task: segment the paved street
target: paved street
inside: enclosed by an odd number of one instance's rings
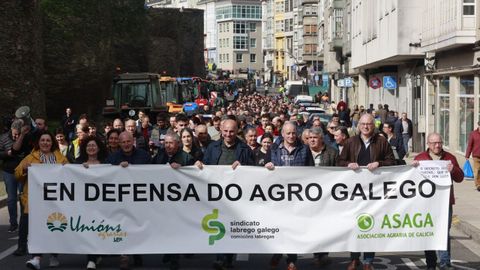
[[[480,245],[475,242],[468,236],[456,229],[453,229],[452,234],[454,239],[452,247],[454,263],[457,269],[463,269],[467,270],[480,269]],[[7,216],[6,207],[0,210],[0,270],[7,270],[26,269],[25,262],[28,257],[15,257],[10,254],[15,250],[17,238],[15,234],[8,233],[6,224]],[[402,270],[413,269],[411,270],[424,269],[425,265],[423,252],[416,252],[412,253],[393,254],[389,253],[378,253],[375,263],[375,269]],[[270,255],[251,255],[243,254],[238,256],[235,265],[235,269],[270,269],[269,264]],[[192,258],[182,258],[181,263],[182,269],[188,270],[203,269],[211,269],[210,265],[214,257],[213,255],[196,255]],[[81,255],[60,255],[61,267],[56,269],[85,269],[86,263],[86,257]],[[134,269],[168,269],[167,265],[162,265],[160,255],[148,255],[144,257],[144,267],[139,267]],[[335,253],[331,255],[333,263],[327,267],[321,268],[328,270],[344,269],[348,259],[348,253]],[[312,255],[309,254],[300,256],[298,266],[299,270],[321,269],[314,266],[312,262]],[[104,259],[98,269],[118,269],[118,257],[112,256]],[[49,261],[48,260],[44,260],[43,265],[46,270]],[[279,269],[286,268],[285,264],[282,264]]]

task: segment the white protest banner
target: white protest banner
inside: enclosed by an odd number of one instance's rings
[[[278,167],[272,171],[259,167],[241,166],[234,170],[229,166],[206,166],[202,171],[195,167],[186,167],[176,170],[164,165],[141,165],[124,168],[107,165],[91,166],[88,170],[79,165],[37,165],[29,168],[29,250],[33,253],[123,254],[174,253],[298,253],[356,251],[398,251],[441,250],[446,248],[450,186],[438,185],[421,174],[419,169],[408,166],[378,168],[373,173],[364,168],[355,171],[344,168]]]

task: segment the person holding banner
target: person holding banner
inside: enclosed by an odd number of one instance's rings
[[[194,164],[197,160],[191,155],[186,152],[180,148],[180,138],[178,134],[173,132],[167,132],[164,139],[164,148],[159,149],[157,155],[153,158],[152,163],[155,164],[169,164],[173,169],[177,169],[183,166],[189,166]],[[176,270],[180,268],[179,264],[179,260],[180,256],[177,254],[165,254],[163,258],[163,263],[169,263],[169,269]],[[189,128],[185,128],[179,133],[182,134],[185,132],[188,134],[187,129]]]
[[[273,170],[277,166],[314,166],[314,158],[312,157],[312,153],[307,146],[303,144],[297,137],[297,125],[293,122],[286,122],[282,129],[282,136],[284,139],[279,146],[275,146],[270,149],[271,161],[264,165],[266,169]],[[287,254],[287,270],[295,270],[297,269],[295,265],[297,260],[297,254]],[[276,269],[282,257],[282,254],[273,254],[270,264],[272,269]]]
[[[99,137],[89,136],[80,144],[80,155],[76,162],[76,163],[81,164],[88,169],[90,165],[94,165],[101,164],[105,162],[107,150],[101,139]],[[102,258],[97,255],[89,254],[87,257],[87,270],[92,270],[96,269],[97,259]]]
[[[313,161],[315,167],[324,166],[335,166],[338,155],[338,151],[334,148],[330,146],[325,144],[324,139],[323,130],[320,128],[312,128],[310,130],[308,142],[309,148],[312,155]],[[326,266],[332,262],[328,257],[329,253],[327,252],[319,252],[314,254],[314,264],[318,267]],[[345,129],[347,127],[340,127]]]
[[[129,164],[151,164],[151,158],[149,153],[142,149],[134,147],[134,138],[131,132],[125,131],[120,133],[119,140],[120,150],[111,154],[107,158],[106,163],[114,165],[119,165],[125,168],[129,166]],[[120,269],[129,269],[129,259],[128,255],[120,255]],[[143,261],[141,255],[134,255],[134,262],[136,266],[143,266]]]
[[[15,176],[18,181],[23,184],[23,192],[21,196],[21,201],[23,208],[23,212],[21,216],[22,221],[20,222],[19,235],[21,237],[28,237],[28,215],[29,211],[28,204],[28,169],[31,165],[36,163],[49,164],[67,164],[68,162],[67,158],[62,155],[58,148],[58,145],[53,135],[47,131],[39,131],[39,140],[35,142],[33,150],[29,155],[25,157],[15,169]],[[32,258],[26,262],[26,266],[31,269],[41,269],[41,254],[32,254]],[[60,265],[56,255],[51,255],[49,265],[51,267],[57,267]],[[19,239],[19,242],[27,242],[27,238],[23,240]]]
[[[207,165],[231,165],[234,170],[241,165],[254,165],[254,155],[250,148],[243,142],[239,140],[237,136],[238,130],[238,126],[236,121],[231,119],[223,120],[220,127],[222,137],[220,140],[210,143],[204,155],[203,162],[198,161],[194,164],[200,169],[202,169],[204,164]],[[217,258],[213,265],[213,269],[221,270],[225,268],[223,267],[229,268],[233,267],[233,260],[234,254],[217,254]]]
[[[437,133],[430,133],[427,137],[427,141],[428,149],[416,156],[412,164],[414,167],[418,166],[420,160],[444,160],[451,161],[447,168],[450,173],[452,180],[458,183],[462,182],[464,178],[463,170],[460,167],[455,156],[443,150],[443,141],[441,135]],[[452,269],[450,254],[450,236],[448,232],[447,251],[439,251],[440,261],[440,269]],[[437,256],[436,251],[425,251],[427,270],[435,270],[437,265]],[[452,207],[455,202],[453,182],[450,191],[449,218],[449,230],[451,226],[452,216]]]
[[[347,167],[353,170],[356,170],[365,165],[368,170],[372,171],[381,166],[392,166],[397,164],[391,147],[386,139],[378,134],[375,134],[375,118],[370,114],[365,114],[361,116],[358,126],[360,134],[352,137],[346,141],[345,145],[337,161],[337,166],[342,166]],[[376,254],[372,252],[364,252],[363,269],[366,270],[373,270],[373,261]],[[351,261],[347,267],[347,270],[355,270],[360,264],[360,252],[351,252]]]

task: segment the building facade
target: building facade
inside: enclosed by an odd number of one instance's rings
[[[470,0],[457,0],[439,1],[427,0],[423,8],[423,17],[421,48],[425,53],[425,64],[426,68],[425,81],[427,100],[425,106],[429,112],[427,132],[437,131],[443,136],[445,147],[451,151],[463,155],[465,151],[469,133],[476,127],[476,123],[480,120],[480,99],[479,84],[480,60],[478,26],[478,1]]]
[[[262,3],[259,1],[216,1],[217,44],[218,59],[217,67],[223,70],[227,70],[236,75],[245,74],[259,74],[263,67],[262,30]]]

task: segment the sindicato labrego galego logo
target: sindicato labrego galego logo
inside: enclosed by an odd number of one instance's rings
[[[225,226],[219,221],[215,219],[218,219],[218,209],[213,209],[212,214],[207,214],[202,220],[202,229],[209,234],[211,234],[209,237],[209,245],[212,245],[217,241],[223,238],[225,234]]]
[[[374,226],[374,218],[372,215],[364,213],[365,214],[360,214],[357,218],[357,225],[361,232],[367,232],[371,230]]]
[[[67,227],[67,220],[65,216],[61,213],[57,212],[53,212],[55,213],[50,214],[47,219],[47,228],[52,232],[57,231],[64,232]]]

